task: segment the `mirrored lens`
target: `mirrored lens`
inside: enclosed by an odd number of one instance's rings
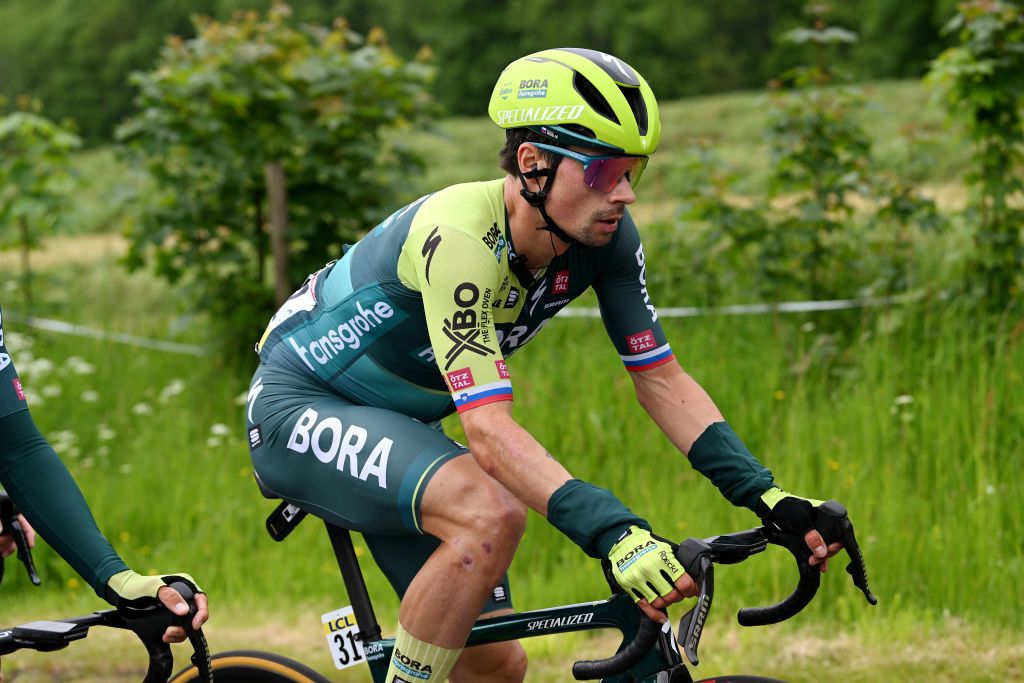
[[[632,188],[636,188],[649,158],[644,156],[641,157],[616,157],[597,159],[590,162],[584,173],[584,180],[587,185],[602,192],[611,192],[625,175],[629,177]]]

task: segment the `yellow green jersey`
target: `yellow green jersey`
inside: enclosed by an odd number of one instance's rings
[[[511,267],[516,255],[510,235],[503,191],[504,179],[456,185],[418,199],[390,216],[337,260],[311,276],[274,316],[257,346],[262,363],[317,384],[355,403],[394,410],[426,422],[514,396],[506,358],[534,338],[558,311],[590,287],[595,289],[606,329],[628,371],[648,369],[674,358],[647,292],[645,260],[638,230],[627,212],[608,246],[596,248],[574,244],[524,284]]]

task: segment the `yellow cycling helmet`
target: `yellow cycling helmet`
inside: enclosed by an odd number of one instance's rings
[[[647,82],[630,66],[614,56],[598,51],[579,48],[559,48],[541,51],[516,60],[505,68],[493,90],[488,109],[491,120],[504,129],[524,127],[551,139],[560,146],[578,145],[603,149],[613,154],[648,155],[655,151],[660,138],[661,127],[657,102]]]

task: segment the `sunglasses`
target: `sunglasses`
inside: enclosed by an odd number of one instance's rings
[[[584,181],[587,186],[605,193],[610,193],[624,176],[630,181],[631,187],[635,189],[649,160],[649,156],[591,156],[560,147],[542,143],[532,143],[537,147],[558,155],[574,159],[582,164],[584,171]]]

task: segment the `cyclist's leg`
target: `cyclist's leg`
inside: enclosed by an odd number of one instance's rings
[[[450,460],[440,467],[428,484],[419,508],[423,529],[440,539],[441,543],[411,582],[400,610],[399,621],[405,629],[415,637],[445,648],[461,648],[474,623],[510,564],[525,527],[526,507],[496,480],[486,474],[473,457],[459,457]]]
[[[363,534],[364,538],[376,562],[394,588],[399,597],[403,598],[409,585],[422,565],[439,546],[441,541],[430,535],[381,535]],[[465,649],[448,677],[454,683],[516,683],[524,679],[527,661],[525,651],[516,640],[473,647]],[[501,583],[494,587],[479,618],[484,618],[512,613],[513,607],[507,573]]]
[[[410,583],[398,618],[405,632],[418,641],[449,650],[461,648],[474,622],[509,565],[525,526],[526,507],[466,454],[466,449],[427,425],[393,411],[354,405],[335,395],[297,383],[291,378],[262,365],[254,378],[247,404],[247,425],[254,467],[267,485],[288,500],[325,519],[354,530],[379,534],[430,533],[442,541]]]
[[[524,680],[527,667],[527,655],[519,641],[507,641],[470,647],[465,649],[449,676],[450,683],[518,683]],[[499,616],[511,613],[511,608],[482,614],[482,618]]]

